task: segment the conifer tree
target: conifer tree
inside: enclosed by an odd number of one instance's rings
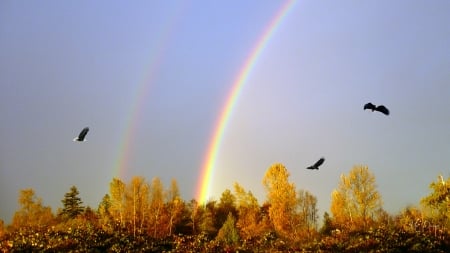
[[[236,198],[229,189],[226,189],[222,194],[220,200],[217,205],[215,209],[216,209],[214,223],[215,221],[215,226],[218,230],[222,227],[224,223],[227,219],[230,212],[233,216],[237,216],[237,210],[235,206]]]
[[[77,190],[76,186],[72,186],[69,192],[64,195],[64,199],[62,200],[63,206],[63,208],[60,214],[62,216],[70,219],[74,218],[83,212],[84,208],[82,205],[82,202],[80,197],[78,197],[79,193],[78,188]]]
[[[235,219],[231,212],[229,212],[227,218],[222,227],[219,231],[217,237],[218,241],[223,241],[226,245],[231,246],[236,245],[239,241],[240,239],[238,231],[235,225],[236,225]]]
[[[323,223],[322,227],[321,227],[319,232],[323,235],[331,235],[333,228],[332,220],[328,212],[325,212],[323,216]]]

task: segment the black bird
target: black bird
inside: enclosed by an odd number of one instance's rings
[[[85,137],[87,134],[89,130],[88,126],[87,128],[86,126],[80,133],[78,136],[73,139],[73,141],[77,141],[82,142],[86,141]]]
[[[315,170],[313,169],[317,170],[319,169],[319,165],[320,166],[324,163],[325,159],[323,157],[319,159],[314,165],[307,167],[307,169],[311,170]]]
[[[373,111],[378,111],[386,115],[389,115],[389,111],[384,105],[380,105],[376,106],[369,102],[370,103],[365,104],[364,106],[364,110],[368,109]]]

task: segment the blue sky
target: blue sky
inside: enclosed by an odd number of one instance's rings
[[[249,54],[281,5],[282,1],[136,1],[132,3],[104,1],[43,1],[39,2],[1,1],[0,6],[0,176],[0,218],[9,221],[17,207],[19,189],[31,188],[55,211],[72,185],[76,185],[85,204],[95,208],[106,193],[120,157],[125,134],[140,96],[144,98],[139,104],[126,179],[139,174],[149,180],[158,175],[168,187],[171,177],[178,180],[184,200],[194,198],[200,171],[213,129],[229,90]],[[306,189],[318,197],[320,212],[328,211],[331,191],[338,186],[339,176],[358,164],[368,165],[375,176],[387,210],[394,214],[409,204],[417,204],[428,192],[428,186],[440,173],[450,177],[450,84],[450,1],[386,1],[298,1],[265,47],[239,97],[221,145],[214,174],[213,195],[216,199],[236,181],[256,195],[261,203],[266,199],[261,181],[267,168],[275,162],[284,163],[298,189]],[[390,117],[362,110],[362,106],[369,101],[387,106],[391,111]],[[86,143],[75,143],[71,140],[85,125],[91,128]],[[327,159],[321,170],[312,172],[304,169],[323,155]]]

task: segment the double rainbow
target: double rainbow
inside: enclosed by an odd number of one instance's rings
[[[259,57],[275,32],[289,12],[295,4],[297,0],[286,0],[281,6],[262,33],[249,55],[246,59],[227,96],[224,106],[216,123],[209,144],[201,171],[198,186],[196,192],[196,199],[201,203],[205,203],[210,196],[210,189],[213,182],[212,178],[220,146],[223,139],[225,130],[227,126],[240,93]],[[144,103],[149,93],[150,88],[162,62],[164,52],[168,43],[167,42],[173,33],[174,28],[186,6],[180,4],[168,21],[161,31],[158,41],[153,49],[150,65],[146,69],[150,70],[142,83],[137,87],[135,103],[131,107],[131,112],[126,125],[125,134],[122,140],[119,151],[119,157],[116,163],[114,174],[117,177],[124,179],[126,170],[129,165],[135,135]]]

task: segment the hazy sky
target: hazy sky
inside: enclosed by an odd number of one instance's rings
[[[171,178],[177,179],[184,199],[194,198],[214,125],[235,79],[252,50],[284,1],[259,1],[11,1],[0,1],[0,217],[9,223],[16,209],[19,189],[32,188],[55,212],[72,185],[77,186],[83,203],[96,209],[114,176],[119,176],[118,165],[124,156],[124,143],[129,143],[129,154],[122,176],[127,183],[132,176],[142,175],[149,181],[157,175],[168,186]],[[339,176],[358,164],[367,165],[375,175],[386,209],[393,214],[409,204],[415,204],[429,192],[428,185],[441,173],[447,178],[450,174],[450,1],[311,1],[297,1],[266,45],[240,95],[226,130],[215,169],[212,195],[218,199],[223,191],[238,182],[246,189],[252,191],[262,204],[266,196],[261,181],[270,164],[281,162],[286,166],[297,189],[305,189],[317,196],[321,213],[329,210],[331,191],[338,186]],[[369,101],[388,106],[391,116],[363,111],[363,105]],[[85,125],[91,128],[86,143],[73,143],[73,139]],[[322,156],[327,159],[319,171],[304,170]]]

